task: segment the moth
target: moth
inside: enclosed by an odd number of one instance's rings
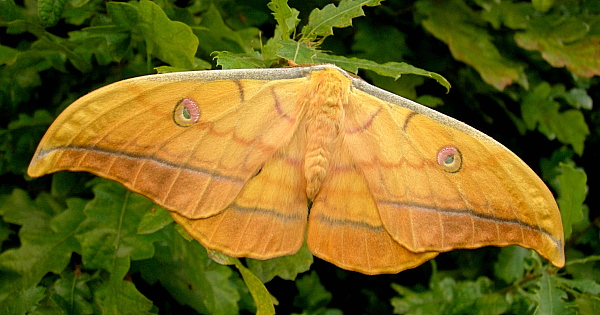
[[[407,99],[377,88],[333,65],[264,69],[196,71],[143,76],[118,82],[89,93],[70,105],[54,122],[41,141],[28,170],[29,176],[36,177],[61,170],[86,171],[121,183],[129,189],[144,195],[170,211],[175,221],[207,248],[232,256],[264,259],[295,254],[306,240],[313,254],[340,267],[368,274],[395,273],[417,266],[443,252],[459,248],[517,245],[533,249],[556,266],[564,266],[563,232],[559,210],[551,193],[539,177],[517,156],[495,140],[461,122]]]

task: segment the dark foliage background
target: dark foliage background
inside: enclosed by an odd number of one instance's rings
[[[151,1],[109,2],[98,0],[61,0],[27,1],[0,0],[0,297],[0,314],[122,314],[129,313],[196,314],[277,313],[334,314],[348,313],[383,314],[596,314],[600,312],[599,223],[597,180],[593,171],[599,159],[600,112],[592,106],[599,99],[600,49],[600,6],[597,1],[573,0],[393,0],[382,2],[371,0],[317,1]],[[567,266],[559,270],[531,251],[516,247],[457,250],[439,255],[433,262],[393,275],[368,276],[343,270],[313,257],[305,248],[294,256],[263,261],[220,258],[229,265],[216,264],[196,241],[190,240],[163,209],[115,184],[88,174],[63,172],[31,180],[25,170],[45,129],[66,106],[89,91],[122,79],[162,71],[268,67],[287,58],[300,63],[334,63],[358,74],[371,83],[444,112],[492,136],[519,155],[546,181],[557,197],[565,227]],[[446,83],[453,85],[447,94]]]

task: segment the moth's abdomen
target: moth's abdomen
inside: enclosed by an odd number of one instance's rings
[[[344,108],[348,101],[348,96],[350,89],[350,79],[335,69],[327,68],[321,71],[312,71],[309,81],[308,87],[300,101],[305,103],[307,109],[305,123],[307,142],[304,170],[307,185],[306,192],[309,199],[314,199],[328,171],[332,154],[341,139],[340,130],[345,115]]]

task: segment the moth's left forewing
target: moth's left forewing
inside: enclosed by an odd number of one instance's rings
[[[563,236],[560,215],[552,194],[535,173],[515,155],[493,139],[466,125],[416,103],[381,90],[356,80],[347,117],[345,140],[357,167],[364,173],[384,225],[395,240],[413,251],[445,251],[457,248],[472,248],[490,245],[502,246],[515,244],[534,249],[558,266],[564,265]]]

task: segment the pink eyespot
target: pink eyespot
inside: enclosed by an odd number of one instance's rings
[[[173,121],[179,126],[184,127],[188,127],[196,123],[199,119],[201,115],[200,110],[198,106],[192,99],[188,98],[184,98],[176,104],[173,113]]]
[[[456,173],[461,169],[462,165],[462,155],[460,151],[456,147],[452,146],[445,146],[438,151],[437,158],[437,162],[440,167],[445,171],[451,173]]]

